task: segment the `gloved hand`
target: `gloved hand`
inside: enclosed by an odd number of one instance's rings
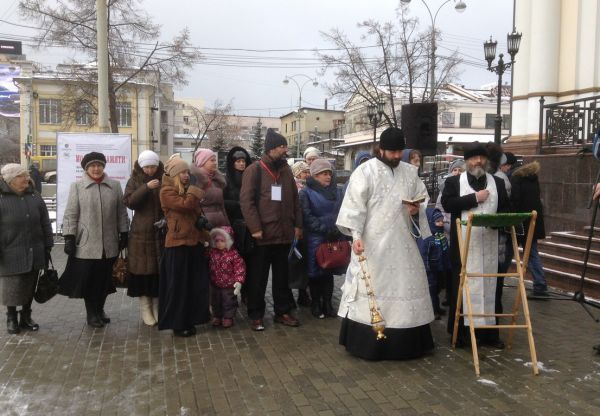
[[[65,254],[70,255],[68,256],[75,255],[76,251],[76,245],[75,236],[73,235],[65,235],[64,238],[65,242],[64,246],[64,250]]]
[[[328,230],[326,234],[326,239],[329,241],[336,241],[340,239],[341,237],[341,233],[338,228],[333,228],[329,230]]]
[[[236,296],[240,295],[242,286],[243,285],[239,282],[235,282],[234,285],[234,295]]]
[[[51,253],[52,247],[45,247],[45,269],[48,269],[48,267],[50,263],[51,257]]]
[[[119,251],[121,251],[126,248],[127,248],[128,242],[128,232],[121,232],[119,235],[119,243],[118,248],[119,246]]]

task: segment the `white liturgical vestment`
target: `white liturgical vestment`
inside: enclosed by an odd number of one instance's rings
[[[362,238],[376,300],[388,328],[412,328],[430,323],[434,318],[424,264],[415,240],[411,233],[412,224],[407,208],[402,205],[402,200],[413,200],[428,195],[425,186],[418,176],[416,167],[403,162],[393,169],[374,157],[360,166],[351,175],[347,189],[337,220],[337,226],[344,234]],[[358,257],[353,253],[346,275],[338,315],[366,325],[371,323],[370,309]],[[419,227],[424,239],[431,235],[425,211],[427,201],[421,204],[419,214]]]
[[[486,274],[497,273],[498,265],[498,231],[488,227],[472,227],[467,264],[467,273],[473,273]],[[469,288],[473,314],[495,314],[495,301],[496,279],[488,278],[469,278]],[[495,181],[492,175],[486,173],[486,188],[489,192],[489,197],[482,203],[470,210],[462,212],[461,219],[466,222],[469,213],[480,214],[496,214],[498,205],[498,194]],[[460,197],[476,192],[469,184],[466,171],[460,175]],[[475,327],[482,325],[493,325],[497,323],[495,317],[477,317],[473,319]],[[466,314],[467,308],[467,299],[466,294],[463,290],[463,304],[462,309]],[[464,322],[465,327],[471,325],[469,320],[465,315]],[[462,226],[463,239],[466,235],[466,226]]]

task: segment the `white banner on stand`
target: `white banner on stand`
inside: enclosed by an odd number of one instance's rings
[[[67,202],[71,183],[80,179],[85,172],[81,166],[81,161],[86,154],[92,152],[100,152],[106,156],[107,162],[104,173],[109,177],[120,182],[124,190],[131,173],[131,135],[115,133],[72,133],[58,132],[57,137],[57,211],[56,216],[58,231],[62,229],[63,217]]]

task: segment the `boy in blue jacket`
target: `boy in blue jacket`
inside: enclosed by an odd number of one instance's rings
[[[427,208],[426,212],[432,235],[424,239],[418,237],[417,242],[425,266],[434,313],[436,320],[439,320],[445,314],[445,310],[441,308],[439,300],[440,285],[446,281],[446,274],[451,273],[451,267],[448,241],[444,232],[444,217],[441,211],[436,208]]]

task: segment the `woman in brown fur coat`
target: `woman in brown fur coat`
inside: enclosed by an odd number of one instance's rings
[[[128,296],[139,298],[141,315],[145,324],[151,326],[156,324],[158,319],[159,265],[160,257],[164,244],[164,240],[160,234],[160,230],[155,224],[160,222],[164,216],[160,203],[159,194],[164,167],[157,154],[149,149],[140,153],[125,189],[123,201],[128,208],[134,211],[128,242],[128,267],[130,275],[127,282]]]

